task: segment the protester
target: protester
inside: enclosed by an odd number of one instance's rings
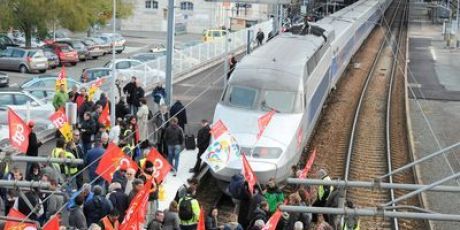
[[[121,98],[116,105],[115,110],[116,119],[117,118],[119,118],[124,119],[129,113],[130,115],[130,109],[126,106],[124,98]]]
[[[169,126],[168,120],[170,118],[167,106],[163,105],[161,106],[160,107],[160,111],[155,115],[154,119],[154,123],[156,132],[154,134],[154,139],[158,150],[162,155],[167,157],[168,153],[167,151],[167,147],[164,136],[166,128]]]
[[[166,210],[164,215],[163,230],[180,230],[180,220],[178,214],[178,203],[174,200],[170,202],[169,209]]]
[[[163,211],[156,211],[155,216],[155,218],[148,224],[147,229],[148,230],[162,230],[163,221],[164,219],[164,215]]]
[[[113,209],[117,210],[119,214],[119,221],[122,222],[124,218],[125,211],[127,210],[129,206],[128,195],[126,195],[122,189],[122,186],[117,182],[113,182],[109,187],[108,199],[111,203],[113,207]]]
[[[198,187],[199,182],[197,178],[193,177],[188,179],[187,180],[187,184],[184,184],[181,186],[179,188],[174,199],[177,202],[179,202],[180,199],[184,197],[187,193],[188,188],[193,185],[193,186]]]
[[[80,131],[77,129],[73,131],[72,141],[67,145],[67,151],[72,153],[75,157],[77,159],[85,160],[85,153],[81,144],[79,144],[80,140]],[[76,181],[77,189],[80,189],[84,182],[84,177],[83,173],[81,173],[76,177]],[[84,170],[84,164],[82,164],[77,166],[78,171],[80,171]]]
[[[238,216],[235,214],[231,214],[229,222],[225,224],[223,229],[226,230],[244,230],[242,226],[237,222]]]
[[[125,194],[129,196],[130,193],[133,188],[133,182],[136,178],[135,179],[136,173],[135,169],[131,168],[128,168],[126,174],[126,178],[127,178],[125,190],[124,189]]]
[[[36,134],[34,130],[33,129],[35,125],[35,122],[31,120],[27,123],[27,124],[31,131],[29,135],[29,144],[26,153],[27,156],[34,157],[38,156],[38,150],[39,148],[42,144],[38,139]],[[30,162],[27,162],[26,168],[26,172],[28,172],[30,170],[31,164]]]
[[[197,137],[197,145],[199,152],[198,150],[197,159],[195,165],[190,171],[196,174],[200,172],[201,164],[201,155],[205,152],[209,145],[211,138],[210,129],[208,121],[204,118],[201,122],[201,128],[198,132]]]
[[[42,175],[39,164],[37,163],[31,163],[29,170],[26,175],[26,180],[29,181],[39,181],[41,179]]]
[[[248,226],[250,227],[254,226],[256,221],[258,220],[262,220],[264,223],[268,221],[270,215],[269,210],[269,206],[267,202],[266,201],[262,201],[258,207],[252,212],[251,218]]]
[[[119,142],[121,131],[121,126],[123,125],[123,121],[121,118],[117,118],[114,126],[111,127],[109,133],[109,142],[113,142],[114,143],[117,145],[119,144]]]
[[[81,136],[81,142],[83,149],[83,150],[86,155],[91,148],[91,140],[93,135],[95,131],[96,124],[92,118],[90,112],[85,112],[83,117],[83,121],[79,123],[78,127],[79,127],[80,132]]]
[[[171,106],[170,111],[170,116],[176,117],[178,119],[178,123],[182,130],[185,130],[185,124],[187,124],[187,116],[185,107],[182,104],[180,100],[178,100]]]
[[[97,180],[96,184],[102,185],[103,183],[102,179],[101,178],[97,179],[98,176],[96,172],[97,167],[102,156],[104,154],[105,150],[102,145],[103,140],[100,140],[96,145],[95,147],[88,151],[88,152],[85,159],[85,164],[87,168],[88,166],[89,177],[90,181]]]
[[[333,230],[334,228],[325,221],[323,216],[322,214],[318,214],[318,222],[317,222],[315,230]]]
[[[132,190],[129,195],[128,198],[130,204],[132,200],[138,192],[142,190],[144,186],[144,181],[143,181],[140,179],[135,179],[132,183]]]
[[[119,220],[120,214],[118,210],[116,209],[114,209],[110,211],[108,215],[104,217],[98,222],[98,227],[99,225],[102,230],[115,230],[119,229],[120,224]]]
[[[172,117],[170,122],[170,126],[166,129],[165,133],[165,137],[166,143],[168,147],[168,162],[173,166],[174,170],[173,174],[175,177],[178,169],[180,154],[182,147],[184,143],[184,135],[183,130],[182,128],[178,126],[178,119],[174,117]]]
[[[236,58],[232,55],[234,54],[230,54],[229,58],[228,59],[228,69],[229,67],[227,74],[227,80],[229,80],[231,75],[234,70],[236,66],[237,62]]]
[[[206,230],[217,230],[219,229],[218,218],[217,220],[218,214],[218,210],[215,206],[214,208],[212,208],[206,217],[206,218],[205,224]]]
[[[257,34],[256,33],[257,46],[261,46],[265,37],[264,32],[260,29],[262,28],[259,28]]]
[[[263,200],[264,201],[265,201],[265,197],[264,197],[262,192],[264,191],[265,187],[264,185],[258,185],[260,186],[255,186],[254,190],[255,192],[252,196],[248,207],[248,211],[247,220],[252,221],[254,211],[259,207]],[[268,209],[268,203],[267,205],[267,211]]]
[[[109,201],[104,197],[102,188],[100,186],[96,185],[93,189],[93,193],[94,193],[93,199],[92,199],[84,204],[84,213],[86,217],[87,225],[88,226],[92,224],[93,223],[97,223],[105,216],[109,214],[112,209],[112,207]]]
[[[68,92],[68,99],[69,97],[68,101],[71,102],[76,103],[76,100],[78,97],[79,96],[78,87],[77,85],[73,85],[71,88],[71,91]]]
[[[268,182],[268,184],[266,192],[265,191],[264,196],[267,201],[269,205],[270,215],[274,213],[278,204],[279,203],[283,203],[284,201],[284,196],[283,192],[279,189],[276,183],[274,178],[270,178]]]
[[[130,113],[132,114],[136,114],[138,109],[140,105],[139,99],[144,97],[144,90],[140,87],[138,86],[136,77],[133,76],[131,79],[131,82],[126,85],[123,89],[124,94],[127,95],[127,102],[130,108]]]
[[[49,220],[52,216],[56,214],[60,208],[64,205],[64,201],[63,197],[57,194],[50,193],[48,196],[44,206],[45,207],[45,211],[46,219]],[[49,190],[53,192],[57,191],[58,187],[57,182],[56,180],[51,179],[49,180],[50,186]]]
[[[53,102],[52,103],[55,109],[56,110],[57,110],[64,107],[66,102],[70,101],[69,100],[69,96],[66,92],[66,89],[64,84],[61,84],[59,88],[59,91],[55,92],[55,94],[53,98]]]
[[[180,199],[178,204],[179,208],[179,212],[178,212],[180,220],[180,226],[181,230],[195,230],[197,227],[198,222],[200,214],[200,208],[198,200],[197,201],[194,197],[196,192],[196,187],[192,185],[187,189],[187,194],[182,198]]]
[[[307,230],[309,228],[311,221],[311,217],[306,213],[293,212],[289,212],[289,217],[287,225],[287,229],[294,229],[295,226],[294,226],[296,222],[301,222],[303,227],[304,226]],[[297,192],[289,195],[289,205],[294,206],[301,206],[301,199],[298,193]]]
[[[148,121],[149,109],[147,106],[147,102],[145,98],[141,98],[140,101],[140,106],[138,110],[136,115],[137,115],[138,126],[139,128],[140,142],[144,141],[147,139],[148,135]]]
[[[77,229],[87,229],[87,222],[83,210],[84,199],[85,200],[83,193],[75,198],[75,206],[74,206],[70,209],[69,216],[69,227],[73,227]]]

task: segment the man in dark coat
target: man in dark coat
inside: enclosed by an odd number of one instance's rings
[[[182,128],[178,126],[178,119],[174,117],[173,117],[170,122],[170,126],[165,130],[165,140],[168,147],[168,161],[174,169],[174,171],[173,175],[176,176],[176,171],[177,173],[179,163],[180,153],[182,151],[182,147],[184,143],[184,137]]]
[[[109,213],[112,209],[112,207],[110,203],[105,197],[102,193],[102,188],[99,186],[94,186],[93,191],[94,195],[92,199],[84,203],[84,213],[86,217],[87,225],[88,226],[89,226],[93,223],[98,223],[100,219],[104,217],[109,214]]]
[[[181,101],[177,100],[170,109],[170,116],[174,116],[177,117],[179,126],[183,129],[181,130],[185,130],[185,124],[187,124],[187,119],[186,110],[182,104]]]
[[[31,156],[35,157],[38,156],[38,150],[39,148],[42,144],[38,139],[35,132],[34,132],[33,128],[35,124],[32,120],[28,122],[28,126],[30,127],[31,131],[29,135],[29,143],[26,154],[27,156]],[[28,161],[26,168],[26,172],[29,172],[32,164],[29,162]]]
[[[209,145],[211,137],[210,132],[210,128],[207,120],[203,119],[201,122],[202,128],[198,131],[197,138],[197,146],[199,150],[197,156],[197,160],[195,165],[194,168],[190,169],[190,172],[192,172],[196,174],[199,173],[201,164],[201,155],[205,152]]]
[[[123,89],[124,94],[127,96],[127,102],[130,108],[131,114],[136,114],[138,109],[140,106],[140,99],[144,97],[144,93],[145,93],[143,89],[137,85],[137,82],[136,77],[133,76],[130,83],[127,84]]]
[[[256,35],[257,44],[258,46],[262,45],[263,41],[265,37],[264,33],[259,27],[259,29]]]
[[[118,182],[116,182],[111,185],[115,187],[116,187],[115,190],[111,192],[109,196],[109,200],[112,204],[114,209],[116,209],[120,215],[119,214],[119,218],[120,224],[123,220],[125,215],[125,211],[128,209],[129,205],[128,195],[126,195]]]

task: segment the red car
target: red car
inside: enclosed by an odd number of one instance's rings
[[[77,51],[68,45],[67,44],[53,43],[45,46],[52,48],[57,56],[58,56],[61,64],[69,63],[74,66],[76,65],[79,60],[78,54]]]

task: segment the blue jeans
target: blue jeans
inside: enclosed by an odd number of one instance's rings
[[[176,172],[177,172],[178,167],[179,163],[180,152],[181,150],[181,145],[168,145],[168,162],[172,165]]]

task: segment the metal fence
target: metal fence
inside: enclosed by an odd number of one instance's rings
[[[178,50],[177,48],[173,54],[173,76],[178,76],[203,66],[211,62],[224,58],[225,53],[226,41],[225,36],[208,42],[204,42]],[[249,28],[231,33],[228,36],[229,40],[228,45],[228,49],[229,53],[238,51],[247,46],[247,37],[248,31],[252,31],[251,45],[254,44],[255,34],[258,32],[259,28],[265,33],[265,39],[267,38],[270,31],[272,31],[273,22],[270,20],[265,22],[257,24]],[[163,72],[166,70],[166,56],[162,56],[154,60],[146,63],[149,68]],[[150,88],[154,82],[149,82],[143,87]],[[138,66],[139,70],[145,69],[145,66]]]

